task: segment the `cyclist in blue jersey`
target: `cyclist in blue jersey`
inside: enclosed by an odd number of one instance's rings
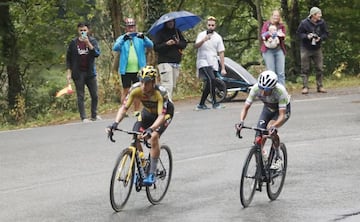
[[[287,91],[284,86],[278,83],[278,79],[277,75],[272,71],[268,70],[261,73],[256,84],[251,88],[250,92],[243,108],[240,115],[240,123],[236,125],[237,134],[239,133],[243,125],[249,109],[256,98],[262,101],[264,105],[258,121],[257,127],[261,128],[268,129],[270,134],[277,134],[277,128],[281,127],[289,118],[291,113],[290,97]],[[277,158],[274,165],[270,166],[274,169],[281,165],[281,159]],[[279,157],[278,149],[276,149],[276,156]],[[255,137],[259,136],[259,132],[256,132]]]

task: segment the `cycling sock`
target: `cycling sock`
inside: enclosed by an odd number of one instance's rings
[[[151,161],[150,163],[150,167],[149,174],[155,173],[155,172],[157,168],[158,158],[152,158],[151,156],[150,161]]]

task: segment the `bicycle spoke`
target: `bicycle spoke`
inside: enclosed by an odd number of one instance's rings
[[[279,148],[279,156],[275,158],[274,150],[272,150],[271,158],[270,162],[275,162],[277,158],[281,158],[282,162],[282,163],[279,169],[269,170],[269,181],[267,184],[267,193],[270,200],[275,200],[280,194],[284,184],[286,174],[287,156],[286,148],[284,144],[282,143]]]
[[[172,157],[170,149],[168,146],[162,145],[161,149],[158,166],[156,172],[156,183],[151,186],[146,187],[146,191],[148,199],[152,204],[158,204],[164,197],[168,189],[170,182],[171,178],[172,166]]]
[[[131,191],[133,185],[132,180],[134,172],[134,164],[131,163],[131,150],[125,149],[120,155],[115,165],[112,176],[111,180],[110,191],[110,200],[112,208],[116,211],[120,211],[125,205],[130,195]]]

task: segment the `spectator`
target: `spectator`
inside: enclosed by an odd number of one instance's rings
[[[173,95],[173,91],[176,87],[176,83],[179,76],[180,64],[182,57],[182,51],[187,47],[187,43],[181,32],[175,28],[175,20],[171,20],[166,22],[161,30],[157,32],[154,38],[154,49],[157,53],[158,57],[158,68],[160,75],[160,82],[162,86],[166,88],[169,94],[169,98],[171,99]]]
[[[141,68],[146,67],[146,48],[153,48],[153,42],[147,37],[142,33],[136,31],[136,21],[132,18],[125,18],[126,33],[117,38],[113,47],[113,51],[116,51],[120,53],[119,65],[119,69],[118,71],[121,76],[123,91],[121,97],[121,101],[124,102],[125,98],[129,91],[131,85],[139,81],[137,74]],[[134,111],[133,115],[136,116],[140,113],[140,101],[135,99],[134,104]]]
[[[209,94],[210,93],[212,97],[212,108],[217,109],[225,107],[220,104],[216,102],[215,89],[215,83],[216,85],[215,76],[219,69],[219,61],[218,56],[220,57],[221,73],[223,75],[227,74],[226,73],[224,61],[224,53],[225,49],[222,37],[215,31],[216,25],[216,17],[210,16],[207,20],[207,30],[200,32],[197,37],[195,43],[195,48],[197,48],[197,59],[196,64],[198,72],[198,76],[204,81],[204,86],[200,102],[195,109],[198,110],[204,110],[209,108],[205,105],[205,101]]]
[[[261,35],[263,42],[261,46],[261,50],[263,59],[264,59],[267,70],[273,71],[277,74],[279,83],[285,86],[285,56],[286,52],[284,40],[285,40],[285,27],[282,21],[279,10],[274,10],[269,20],[264,23],[261,31]]]
[[[97,90],[98,90],[96,75],[97,75],[95,67],[95,58],[100,55],[100,51],[97,40],[93,37],[89,35],[90,26],[86,23],[79,23],[77,26],[78,36],[71,40],[68,47],[66,55],[67,80],[69,84],[72,77],[76,88],[77,101],[80,117],[83,122],[89,122],[86,116],[84,101],[85,93],[84,89],[86,84],[89,91],[91,98],[91,120],[95,121],[101,119],[97,114],[98,96]]]
[[[303,87],[302,94],[308,94],[309,90],[308,81],[308,76],[310,73],[310,65],[312,59],[315,66],[316,78],[317,92],[322,93],[327,93],[323,86],[323,55],[322,51],[321,46],[322,41],[328,38],[328,29],[326,23],[322,18],[322,14],[321,10],[317,7],[313,7],[310,9],[310,13],[308,17],[301,21],[297,29],[297,33],[301,40],[300,54],[301,56],[301,75],[303,79]]]

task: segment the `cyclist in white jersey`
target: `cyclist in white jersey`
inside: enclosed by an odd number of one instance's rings
[[[262,101],[264,105],[258,121],[257,127],[267,129],[269,129],[269,133],[272,134],[277,132],[277,128],[281,127],[289,118],[291,113],[290,98],[284,86],[278,83],[277,75],[272,71],[268,70],[261,73],[256,84],[252,87],[240,115],[240,123],[236,125],[237,131],[240,131],[243,125],[249,109],[256,98]],[[257,130],[255,137],[259,136],[259,132]],[[275,153],[278,155],[278,152]]]

